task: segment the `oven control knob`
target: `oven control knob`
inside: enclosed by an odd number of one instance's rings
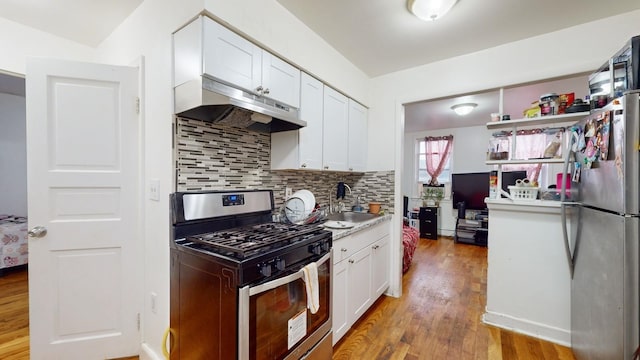
[[[322,253],[322,249],[320,244],[312,244],[310,247],[310,252],[315,255],[319,255]]]
[[[277,258],[275,261],[275,266],[277,270],[282,271],[285,269],[285,260],[280,258]]]
[[[264,277],[268,277],[271,276],[271,265],[267,263],[268,264],[260,264],[259,266],[260,272]]]
[[[321,247],[324,252],[328,252],[330,248],[330,246],[328,242],[323,242],[321,246]]]

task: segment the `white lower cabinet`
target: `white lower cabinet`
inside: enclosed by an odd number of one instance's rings
[[[333,245],[332,298],[333,344],[340,340],[352,326],[386,290],[389,284],[389,232],[390,222],[384,222],[334,241]]]
[[[389,285],[389,263],[390,257],[389,234],[374,243],[372,247],[372,254],[371,258],[372,262],[372,284],[374,296],[376,298],[385,292]]]
[[[332,286],[333,290],[332,295],[332,318],[333,340],[334,345],[348,330],[350,326],[348,322],[348,311],[346,303],[348,287],[347,272],[347,261],[340,261],[334,265],[332,273]]]
[[[363,315],[372,303],[372,275],[371,270],[372,258],[371,249],[367,247],[357,252],[347,260],[347,272],[349,285],[348,292],[348,299],[349,317],[354,320]]]

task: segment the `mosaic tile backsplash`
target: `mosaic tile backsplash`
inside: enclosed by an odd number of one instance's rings
[[[350,208],[358,196],[366,210],[369,201],[381,202],[383,210],[393,212],[394,184],[394,171],[388,171],[357,173],[345,173],[324,171],[290,170],[286,171],[270,170],[270,153],[271,139],[269,134],[234,127],[217,125],[197,120],[177,118],[176,129],[177,191],[190,191],[236,189],[272,189],[277,210],[283,205],[285,197],[285,187],[290,187],[294,191],[306,189],[314,193],[317,202],[322,205],[328,204],[330,195],[335,199],[337,183],[342,181],[351,187],[352,195],[347,194],[343,202]]]

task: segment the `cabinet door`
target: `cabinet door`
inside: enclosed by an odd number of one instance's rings
[[[386,235],[371,246],[372,252],[372,267],[371,271],[373,290],[373,297],[374,301],[389,287],[389,258],[390,254],[389,241],[389,236]]]
[[[247,40],[227,29],[213,20],[206,18],[204,19],[203,66],[203,72],[208,75],[223,81],[237,86],[251,92],[255,92],[257,87],[261,85],[261,77],[262,49]]]
[[[371,251],[368,246],[356,253],[347,260],[348,264],[348,282],[349,286],[348,291],[349,327],[359,318],[363,315],[372,303],[371,264]]]
[[[367,109],[363,106],[351,99],[349,99],[349,110],[348,133],[348,170],[362,172],[366,171],[367,141],[368,136],[367,129]]]
[[[420,225],[419,229],[421,238],[433,239],[437,239],[437,217],[438,207],[421,207],[419,214]]]
[[[347,171],[348,141],[348,98],[329,87],[324,86],[323,127],[323,169],[328,170],[343,171]]]
[[[346,260],[334,264],[332,271],[333,292],[332,297],[332,318],[333,344],[337,343],[340,339],[349,330],[348,317],[347,297],[348,291],[347,262]]]
[[[262,77],[263,95],[296,108],[300,108],[300,70],[289,64],[277,57],[263,50],[262,59]]]
[[[299,166],[302,168],[318,170],[322,169],[323,125],[323,102],[324,86],[322,82],[305,73],[301,74],[301,96],[299,116],[303,120],[307,122],[307,126],[298,130],[300,137],[300,149],[299,154],[300,158],[300,162]]]

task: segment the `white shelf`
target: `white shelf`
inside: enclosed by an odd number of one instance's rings
[[[537,164],[544,163],[542,164],[549,163],[564,163],[564,159],[560,158],[550,158],[548,159],[531,159],[523,160],[525,159],[517,160],[519,159],[507,160],[487,160],[486,163],[488,165],[498,165],[521,164]]]
[[[588,112],[582,112],[566,114],[545,116],[531,118],[527,118],[492,122],[488,122],[486,125],[488,129],[507,129],[515,127],[532,126],[538,126],[555,125],[559,127],[562,126],[568,126],[580,120],[584,117],[589,115],[591,113],[587,111]]]

